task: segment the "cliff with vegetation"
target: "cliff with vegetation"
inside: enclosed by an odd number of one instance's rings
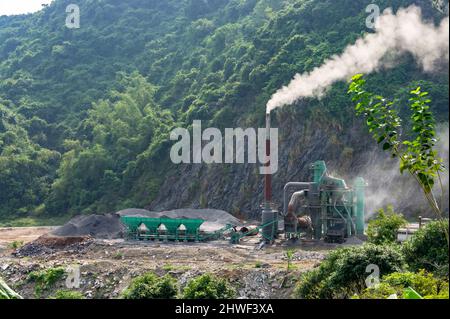
[[[185,207],[205,207],[225,209],[237,215],[256,216],[262,196],[262,180],[255,164],[218,165],[173,165],[170,160],[170,131],[176,127],[190,127],[193,120],[203,120],[203,127],[263,127],[266,102],[277,89],[288,82],[294,74],[310,71],[367,32],[365,9],[371,0],[297,0],[289,1],[267,0],[101,0],[80,0],[81,26],[78,30],[65,27],[67,0],[58,0],[36,14],[0,18],[0,220],[24,217],[50,217],[76,214],[109,212],[128,207],[145,207],[153,209],[171,209]],[[387,195],[373,196],[373,207],[393,203],[408,216],[422,213],[420,205],[425,203],[404,180],[389,173],[395,164],[384,158],[364,128],[364,123],[355,117],[352,104],[346,93],[346,83],[337,83],[321,99],[304,100],[275,112],[272,124],[280,129],[279,170],[274,177],[274,196],[280,205],[283,183],[292,180],[310,180],[308,165],[319,158],[325,160],[333,172],[351,181],[358,175],[367,176],[372,185],[371,196],[381,189]],[[407,102],[409,89],[421,85],[431,96],[436,120],[443,125],[448,122],[448,69],[424,74],[410,56],[404,56],[397,67],[370,75],[367,80],[372,91]],[[381,9],[405,7],[411,4],[420,4],[427,19],[438,21],[444,16],[427,0],[383,0],[377,2]],[[407,119],[407,108],[400,113]]]

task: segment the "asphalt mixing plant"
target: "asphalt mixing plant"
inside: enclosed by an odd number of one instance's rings
[[[348,186],[344,180],[329,175],[324,161],[316,161],[311,167],[313,178],[313,182],[290,182],[285,185],[283,203],[284,232],[286,238],[299,238],[303,235],[318,240],[323,239],[327,242],[332,242],[343,243],[347,237],[362,235],[364,234],[365,221],[365,188],[366,184],[363,178],[359,177],[355,180],[353,187]],[[288,201],[289,192],[295,191]]]
[[[281,218],[284,222],[284,226],[281,231],[286,239],[292,239],[307,238],[329,242],[343,243],[347,237],[364,235],[365,219],[365,190],[366,184],[363,178],[359,177],[355,180],[353,187],[348,186],[346,182],[342,179],[331,176],[328,172],[324,161],[318,161],[311,165],[312,177],[312,182],[289,182],[284,186],[283,197],[283,210],[280,214],[272,208],[272,197],[271,174],[267,171],[265,176],[264,201],[261,214],[262,234],[264,240],[269,243],[274,241],[280,233],[277,222]],[[266,155],[270,157],[270,115],[268,112],[266,119],[267,140],[266,145]]]

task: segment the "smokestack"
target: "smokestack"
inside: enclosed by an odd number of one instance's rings
[[[270,167],[270,155],[271,150],[270,133],[271,123],[270,112],[266,112],[266,156],[268,160],[266,164],[267,168],[265,176],[265,181],[264,196],[265,204],[267,207],[270,203],[272,199],[272,193],[271,176],[269,167]]]
[[[261,233],[264,241],[267,243],[272,243],[277,238],[278,230],[278,211],[272,209],[270,204],[272,200],[272,185],[270,165],[271,146],[271,142],[270,140],[271,136],[270,131],[271,124],[270,123],[270,112],[266,112],[266,155],[267,159],[265,176],[264,195],[264,203],[262,206],[262,216],[261,221],[262,225],[264,225]]]

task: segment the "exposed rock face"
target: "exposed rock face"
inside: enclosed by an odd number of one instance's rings
[[[378,209],[390,204],[407,216],[430,215],[423,196],[412,178],[406,174],[402,176],[398,171],[398,162],[389,158],[376,144],[368,134],[360,121],[356,119],[351,123],[339,123],[339,120],[309,114],[309,122],[302,122],[301,111],[294,115],[290,112],[281,111],[274,120],[284,124],[273,123],[273,127],[279,127],[279,170],[273,177],[273,199],[278,208],[282,210],[283,186],[290,181],[312,181],[312,176],[309,165],[317,160],[324,160],[331,175],[344,178],[350,186],[356,177],[361,176],[365,178],[368,184],[366,205],[368,214],[372,214]],[[259,164],[182,164],[175,167],[162,186],[157,197],[147,208],[154,210],[161,210],[188,207],[196,208],[205,207],[226,210],[239,217],[258,219],[260,214],[259,207],[263,200],[263,176],[258,173]],[[448,158],[448,148],[443,156]],[[448,204],[444,209],[448,211]]]

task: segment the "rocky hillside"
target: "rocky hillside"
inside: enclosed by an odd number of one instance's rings
[[[357,119],[345,120],[337,120],[322,110],[317,109],[310,112],[317,113],[308,115],[308,111],[289,109],[276,114],[280,135],[279,168],[273,179],[273,192],[274,202],[280,210],[283,204],[283,188],[286,183],[292,181],[312,181],[312,172],[309,166],[317,160],[325,160],[329,173],[337,177],[344,178],[350,186],[356,177],[363,176],[368,184],[366,195],[367,213],[371,215],[381,208],[391,205],[397,210],[413,219],[420,215],[430,216],[424,196],[410,175],[398,173],[399,163],[383,153],[365,130],[362,122]],[[245,164],[224,165],[216,164],[201,164],[191,165],[184,164],[179,168],[170,171],[157,197],[147,208],[160,211],[166,207],[225,208],[240,218],[252,218],[259,219],[260,205],[263,201],[264,178],[259,173],[257,164]],[[448,166],[448,124],[439,129],[439,151]],[[444,177],[444,211],[448,211],[448,173]]]
[[[296,73],[310,71],[365,33],[366,6],[374,1],[334,0],[301,0],[289,1],[267,0],[127,0],[80,1],[81,25],[80,29],[68,29],[65,25],[67,0],[57,0],[44,10],[31,15],[0,18],[0,219],[110,212],[129,207],[146,207],[165,210],[186,207],[206,207],[222,209],[249,217],[256,216],[262,193],[262,180],[255,165],[173,165],[169,159],[170,147],[169,132],[176,127],[190,127],[193,120],[202,120],[204,127],[263,127],[265,104],[270,96]],[[273,126],[280,129],[279,170],[274,178],[274,196],[280,205],[283,183],[293,180],[309,180],[308,165],[318,159],[326,160],[331,171],[351,181],[358,175],[370,176],[371,211],[387,203],[394,203],[408,215],[424,212],[420,206],[423,201],[399,178],[392,174],[392,163],[387,163],[366,132],[363,123],[354,116],[345,83],[338,83],[320,100],[303,101],[278,111],[273,116]],[[423,74],[408,55],[394,68],[371,75],[367,80],[372,90],[406,103],[408,89],[420,84],[432,97],[435,116],[439,123],[448,123],[448,71]],[[429,0],[384,0],[377,2],[381,9],[420,5],[427,19],[438,21],[444,16]],[[419,202],[413,203],[409,194]],[[402,111],[405,120],[409,115]]]

